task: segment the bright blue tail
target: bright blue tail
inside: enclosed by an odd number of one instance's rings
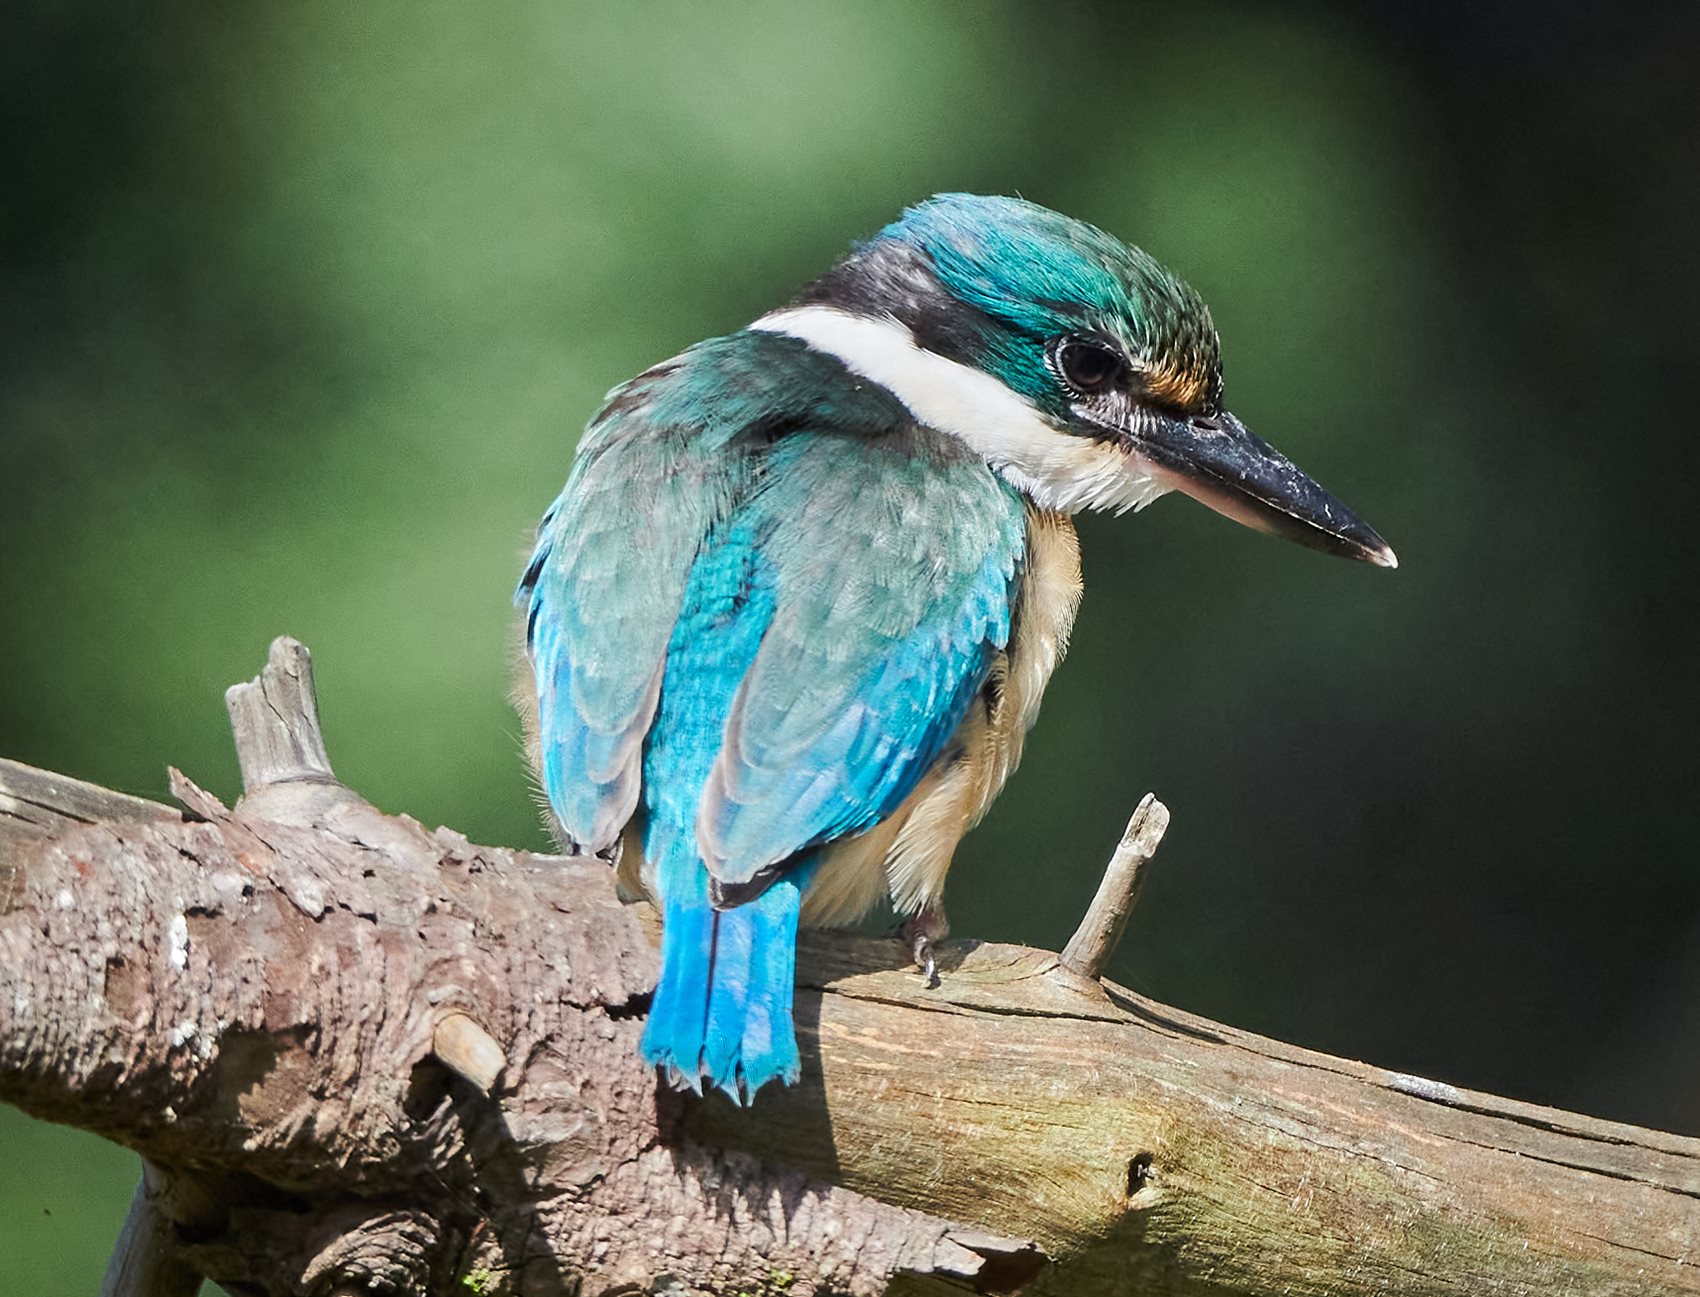
[[[769,1080],[796,1083],[801,1069],[792,1016],[796,938],[801,892],[813,867],[795,869],[751,902],[717,913],[708,902],[706,871],[698,864],[691,880],[668,895],[663,906],[662,967],[642,1043],[644,1060],[665,1070],[674,1084],[701,1092],[704,1082],[723,1090],[739,1104],[747,1103]]]
[[[718,913],[709,904],[709,875],[698,845],[698,819],[705,788],[725,746],[730,716],[769,629],[777,604],[776,571],[760,551],[767,523],[750,513],[736,517],[708,538],[693,564],[669,647],[656,715],[645,742],[643,774],[644,854],[663,919],[662,967],[642,1045],[642,1055],[678,1085],[701,1092],[705,1082],[744,1104],[769,1081],[796,1082],[801,1071],[792,1017],[795,947],[801,894],[815,868],[813,859],[799,861],[757,899]]]

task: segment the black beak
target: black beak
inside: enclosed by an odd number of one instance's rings
[[[1392,568],[1398,566],[1394,552],[1377,533],[1282,454],[1253,433],[1231,414],[1187,418],[1142,411],[1127,433],[1132,449],[1156,467],[1168,484],[1233,520],[1321,551]]]

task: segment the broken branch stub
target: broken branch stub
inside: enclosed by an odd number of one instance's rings
[[[200,1291],[204,1279],[181,1255],[174,1238],[174,1223],[168,1204],[168,1178],[152,1163],[144,1160],[142,1174],[108,1264],[100,1292],[102,1297],[192,1297]]]
[[[290,636],[279,636],[270,645],[266,666],[254,680],[232,686],[225,692],[245,790],[250,793],[274,784],[295,781],[336,782],[323,740],[315,694],[310,653],[304,645]]]
[[[1063,966],[1091,980],[1100,979],[1120,939],[1131,911],[1137,902],[1146,866],[1155,853],[1171,819],[1169,809],[1151,793],[1147,793],[1136,808],[1108,865],[1089,909],[1059,959]]]
[[[467,1013],[456,1011],[446,1015],[433,1029],[432,1054],[448,1068],[471,1083],[482,1093],[489,1094],[506,1065],[506,1058],[500,1045]]]

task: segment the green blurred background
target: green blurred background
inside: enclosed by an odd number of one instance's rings
[[[105,4],[13,3],[0,56],[0,753],[157,796],[169,761],[227,797],[239,788],[220,697],[287,630],[313,647],[336,769],[378,804],[494,842],[542,845],[507,699],[509,597],[530,527],[564,479],[577,432],[606,388],[699,337],[733,329],[778,301],[905,204],[942,188],[1021,193],[1140,242],[1201,289],[1223,334],[1232,407],[1375,523],[1401,554],[1397,574],[1330,560],[1247,533],[1177,498],[1135,518],[1085,520],[1088,600],[1022,772],[952,873],[955,932],[1053,947],[1065,940],[1136,797],[1156,788],[1176,819],[1113,973],[1163,1000],[1306,1045],[1529,1099],[1700,1134],[1700,836],[1694,811],[1697,641],[1689,503],[1700,475],[1695,400],[1697,24],[1563,6],[752,4]],[[0,1110],[0,1272],[17,1292],[92,1292],[135,1176],[131,1154]]]

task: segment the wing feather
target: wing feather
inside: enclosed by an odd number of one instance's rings
[[[762,489],[749,505],[762,513],[764,559],[772,566],[775,595],[770,625],[729,709],[723,742],[699,802],[696,830],[701,855],[726,898],[748,899],[748,887],[815,844],[867,829],[897,808],[943,749],[1009,638],[1012,594],[1025,556],[1022,502],[984,464],[921,429],[872,440],[803,436],[774,449]]]
[[[692,565],[704,538],[730,510],[748,482],[749,458],[706,440],[699,425],[658,421],[648,392],[670,372],[664,366],[621,390],[589,431],[564,491],[546,515],[518,598],[527,606],[528,646],[537,686],[541,775],[545,793],[565,833],[587,850],[611,848],[640,797],[643,742],[657,709],[669,642]]]
[[[586,433],[565,490],[545,517],[520,590],[537,690],[543,787],[565,833],[586,849],[611,848],[642,801],[651,830],[646,856],[662,841],[691,835],[722,896],[749,898],[811,846],[870,828],[902,802],[947,744],[1010,635],[1012,603],[1026,553],[1021,498],[960,442],[913,424],[888,392],[852,381],[838,362],[781,336],[744,334],[700,345],[618,389]]]

